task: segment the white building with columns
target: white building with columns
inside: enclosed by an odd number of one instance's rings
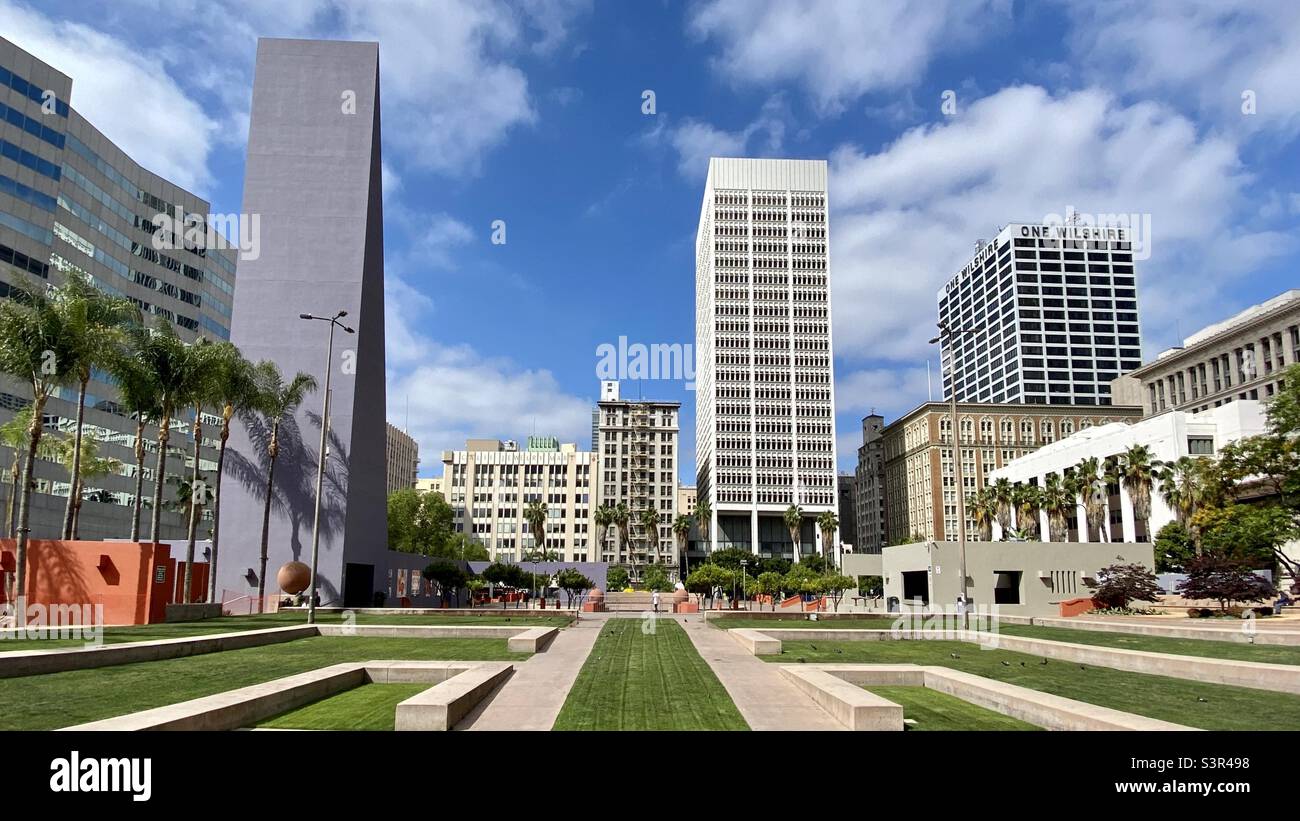
[[[1260,401],[1241,400],[1197,413],[1170,411],[1131,424],[1115,423],[1085,429],[1019,458],[988,474],[989,484],[1003,477],[1014,483],[1043,485],[1048,474],[1062,475],[1086,458],[1095,457],[1103,460],[1120,456],[1132,445],[1146,445],[1155,460],[1173,461],[1183,456],[1214,456],[1225,445],[1241,438],[1264,433],[1267,425]],[[1161,527],[1175,519],[1174,513],[1153,488],[1149,530],[1145,532],[1135,520],[1132,503],[1127,490],[1113,487],[1109,500],[1109,540],[1113,542],[1143,542],[1152,540]],[[1096,541],[1095,534],[1089,534],[1083,508],[1081,503],[1070,524],[1069,541]],[[1040,533],[1048,533],[1047,514],[1041,513]],[[1001,538],[1000,528],[994,523],[994,538]]]

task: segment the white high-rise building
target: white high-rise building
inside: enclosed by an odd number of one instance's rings
[[[697,495],[711,505],[710,549],[741,547],[761,556],[794,556],[782,515],[792,503],[800,506],[805,516],[800,539],[802,556],[821,551],[814,517],[837,506],[835,428],[828,240],[827,163],[820,160],[711,158],[697,233],[696,305],[697,381]]]
[[[1125,227],[1008,224],[989,242],[980,241],[972,259],[938,291],[938,319],[952,328],[968,330],[954,339],[958,344],[943,343],[942,368],[945,398],[955,389],[959,402],[1111,405],[1111,381],[1142,364],[1132,243]]]

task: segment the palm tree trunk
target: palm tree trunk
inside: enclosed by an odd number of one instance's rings
[[[191,603],[191,588],[197,524],[203,501],[202,495],[196,498],[195,491],[199,481],[199,464],[202,426],[200,409],[195,407],[193,429],[194,447],[193,457],[194,461],[191,483],[191,507],[187,530],[187,541],[184,576],[183,603],[187,604]]]
[[[269,522],[272,500],[274,467],[276,459],[275,451],[278,432],[278,420],[272,427],[271,444],[269,448],[269,458],[268,475],[264,508],[260,550],[260,565],[258,575],[258,612],[261,612],[264,603],[266,567],[268,559],[269,533]],[[313,595],[315,591],[309,591],[309,595]]]
[[[145,452],[144,441],[145,424],[142,417],[137,423],[137,437],[135,447],[136,471],[131,534],[129,539],[133,542],[138,542],[139,536],[143,488],[143,471]]]
[[[77,412],[73,443],[73,455],[70,473],[70,483],[68,500],[65,509],[65,513],[61,533],[63,539],[72,539],[74,509],[75,505],[74,496],[74,491],[79,484],[81,456],[81,447],[83,431],[86,389],[89,377],[88,375],[79,382]]]
[[[216,575],[218,555],[220,507],[220,493],[224,462],[224,457],[229,431],[229,422],[227,418],[223,423],[218,454],[213,504],[213,520],[211,542],[211,553],[209,569],[208,603],[217,602],[217,579]]]
[[[79,478],[74,489],[75,505],[74,503],[71,525],[70,538],[74,540],[79,539],[79,516],[83,500],[82,495],[84,490],[82,481]]]
[[[11,491],[7,504],[6,520],[8,537],[15,538],[16,531],[17,498],[19,494],[20,464],[20,453],[15,449],[14,459],[11,468]]]
[[[158,439],[159,450],[156,463],[154,496],[151,514],[151,542],[157,545],[161,526],[162,499],[165,477],[166,455],[170,432],[170,414],[164,414],[160,420]]]
[[[32,408],[33,413],[29,433],[29,444],[27,453],[24,459],[18,516],[17,537],[15,552],[16,566],[15,598],[26,597],[26,558],[29,539],[30,498],[34,482],[34,465],[43,428],[42,424],[43,412],[47,397],[44,393],[36,390]]]

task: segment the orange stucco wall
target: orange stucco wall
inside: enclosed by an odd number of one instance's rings
[[[27,604],[103,604],[105,624],[143,624],[164,622],[166,606],[178,590],[177,563],[170,555],[170,547],[164,544],[88,541],[32,540],[27,548]],[[14,539],[0,540],[0,562],[9,572],[15,568]],[[201,592],[206,580],[207,567],[196,564],[192,589]],[[191,600],[203,600],[201,594]],[[0,602],[5,595],[0,590]]]

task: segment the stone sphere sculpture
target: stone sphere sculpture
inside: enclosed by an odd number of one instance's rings
[[[677,589],[673,595],[673,601],[679,603],[688,601],[689,595],[685,589]]]
[[[290,561],[283,565],[277,573],[277,584],[284,593],[295,595],[306,590],[310,582],[311,571],[307,564],[297,561]]]
[[[604,599],[605,595],[603,591],[598,588],[593,588],[589,595],[589,601],[600,601]]]

